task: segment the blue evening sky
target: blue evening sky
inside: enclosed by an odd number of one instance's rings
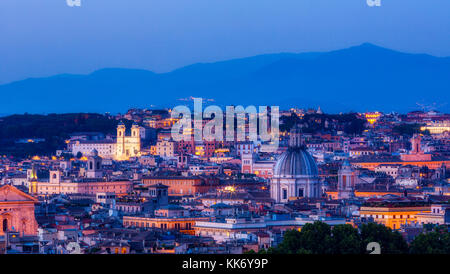
[[[369,7],[364,0],[81,0],[81,7],[69,7],[64,0],[0,0],[0,84],[31,77],[49,76],[60,73],[89,73],[97,69],[108,67],[141,68],[159,72],[165,72],[186,65],[198,62],[210,62],[267,53],[290,52],[329,51],[368,42],[400,51],[415,53],[426,53],[438,56],[450,56],[450,0],[381,0],[381,7]]]

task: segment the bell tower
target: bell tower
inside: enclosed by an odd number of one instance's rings
[[[350,164],[346,159],[338,172],[338,199],[349,199],[354,197],[354,193],[356,181],[356,173],[353,169]]]
[[[140,151],[140,129],[138,125],[139,124],[133,123],[132,127],[131,128],[131,136],[130,140],[132,144],[131,152],[131,156],[138,156],[138,154]]]
[[[131,134],[127,136],[125,131],[126,129],[124,124],[121,120],[117,128],[116,158],[115,159],[120,161],[125,160],[129,160],[130,157],[136,157],[140,156],[141,145],[140,134],[140,128],[138,124],[134,123],[131,128]]]
[[[53,184],[59,184],[61,180],[61,171],[59,170],[52,170],[51,169],[50,174],[49,182]]]
[[[87,165],[87,172],[86,174],[88,178],[102,178],[103,174],[101,163],[102,163],[102,158],[98,156],[98,154],[97,150],[94,149],[91,154],[88,158]]]
[[[121,159],[123,157],[125,148],[125,126],[123,122],[121,121],[120,121],[117,128],[117,133],[116,152],[116,157],[117,159]]]

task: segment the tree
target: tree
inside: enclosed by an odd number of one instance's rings
[[[411,242],[410,249],[410,253],[417,254],[450,254],[450,234],[445,227],[438,227],[433,231],[421,234],[415,237],[415,239]]]
[[[398,231],[393,231],[389,228],[381,224],[371,223],[361,225],[360,233],[362,242],[362,247],[365,248],[369,242],[376,242],[380,244],[382,254],[391,254],[408,253],[408,246],[406,242]]]
[[[338,225],[332,228],[332,232],[334,245],[333,249],[333,253],[338,254],[360,254],[362,251],[362,241],[357,229],[348,224],[343,225]]]
[[[350,225],[339,225],[332,227],[323,222],[316,222],[312,224],[310,222],[304,226],[301,231],[294,230],[286,231],[283,240],[274,251],[274,253],[289,254],[357,254],[361,253],[361,240],[357,230]]]
[[[371,242],[376,242],[380,244],[382,254],[404,254],[409,253],[408,245],[400,233],[382,225],[375,223],[363,224],[359,230],[347,224],[343,225],[337,225],[332,227],[325,223],[320,221],[306,224],[300,231],[296,230],[290,230],[285,232],[283,240],[277,247],[259,251],[260,254],[360,254],[369,253],[366,249],[367,245]],[[422,235],[413,242],[412,247],[413,253],[450,253],[450,234],[442,229],[430,235]]]
[[[310,251],[314,254],[333,254],[333,241],[331,231],[331,227],[327,224],[323,222],[314,222],[313,224],[309,223],[305,225],[302,229],[300,233],[301,236],[300,241],[300,247],[306,250]]]
[[[273,249],[273,253],[291,254],[295,254],[301,247],[302,243],[301,241],[302,235],[299,231],[295,230],[289,230],[284,233],[283,240],[277,247],[277,248]]]

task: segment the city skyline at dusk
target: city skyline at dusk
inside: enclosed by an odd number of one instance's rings
[[[5,258],[3,265],[17,270],[24,262],[19,254],[29,254],[25,260],[38,258],[38,263],[26,263],[36,268],[48,265],[61,272],[70,267],[99,266],[101,270],[123,264],[131,272],[134,268],[181,272],[228,272],[241,271],[290,273],[307,265],[332,273],[342,266],[346,271],[365,272],[356,262],[385,274],[387,264],[376,259],[393,260],[391,266],[414,267],[419,263],[431,268],[442,263],[442,257],[406,255],[450,254],[450,4],[449,0],[227,0],[1,0],[0,5],[0,173],[0,258]],[[54,267],[54,257],[78,260]],[[19,265],[8,258],[21,258]],[[83,264],[91,257],[93,264]]]

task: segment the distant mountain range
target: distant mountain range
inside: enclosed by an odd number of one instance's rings
[[[391,111],[406,112],[418,109],[417,103],[428,105],[436,104],[438,110],[450,113],[450,57],[438,57],[422,54],[407,54],[383,48],[370,44],[364,44],[351,48],[323,53],[304,53],[296,54],[288,53],[272,54],[212,63],[201,63],[188,66],[166,73],[160,74],[145,70],[113,68],[102,69],[86,75],[63,74],[45,78],[32,78],[7,84],[0,85],[0,93],[4,100],[0,101],[0,113],[16,113],[123,112],[132,107],[147,108],[151,106],[164,107],[173,107],[187,102],[182,98],[197,97],[215,99],[212,103],[220,106],[233,105],[277,105],[283,108],[294,107],[320,107],[324,112],[335,113],[353,111]]]

